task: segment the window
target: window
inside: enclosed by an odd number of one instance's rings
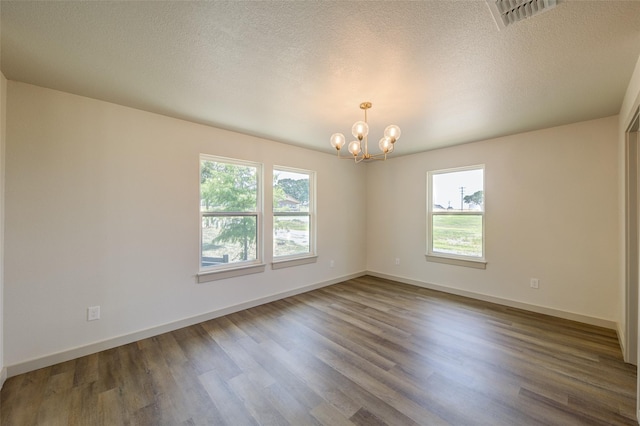
[[[432,261],[484,268],[484,165],[461,168],[427,172],[428,188],[427,259]]]
[[[276,166],[273,173],[273,255],[276,262],[290,259],[313,256],[315,251],[314,244],[315,235],[314,210],[314,172],[292,169]]]
[[[204,155],[200,156],[200,210],[201,230],[200,271],[214,271],[259,264],[261,260],[260,240],[261,218],[261,184],[262,166],[258,164]]]

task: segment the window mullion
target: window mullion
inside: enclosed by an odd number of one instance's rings
[[[296,216],[301,217],[310,216],[310,213],[308,212],[273,212],[273,215],[276,216]]]
[[[201,212],[202,216],[205,217],[243,217],[252,216],[257,217],[259,213],[257,212],[221,212],[215,211],[213,212],[210,211],[206,212]]]

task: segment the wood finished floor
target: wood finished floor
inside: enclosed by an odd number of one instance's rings
[[[635,425],[636,368],[623,362],[615,331],[459,297],[367,276],[303,294],[8,379],[0,393],[0,425],[27,425],[351,425]]]

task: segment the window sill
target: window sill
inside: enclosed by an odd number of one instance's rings
[[[214,271],[201,272],[196,275],[198,283],[202,283],[219,280],[241,276],[258,273],[265,272],[266,264],[256,264],[254,265],[237,267],[237,268]]]
[[[316,254],[311,256],[305,256],[307,257],[289,259],[274,261],[272,263],[272,269],[274,270],[303,265],[317,262],[317,258]]]
[[[428,254],[424,256],[428,262],[432,262],[452,265],[459,266],[468,267],[478,269],[486,269],[487,262],[483,260],[473,260],[463,259],[448,257],[433,255],[428,255]]]

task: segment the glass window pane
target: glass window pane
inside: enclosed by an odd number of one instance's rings
[[[273,211],[278,212],[296,211],[305,212],[309,211],[309,192],[310,185],[309,174],[303,173],[299,173],[281,170],[274,170]]]
[[[482,223],[483,217],[480,215],[438,215],[434,214],[432,217],[433,252],[477,257],[481,258],[483,255],[482,251],[483,245],[482,238]]]
[[[434,174],[432,177],[432,192],[433,211],[484,211],[484,206],[483,179],[484,169],[474,169]]]
[[[257,229],[257,216],[225,216],[223,217],[202,217],[202,267],[208,267],[222,264],[249,261],[253,261],[257,259],[256,241]]]
[[[283,256],[303,254],[310,252],[309,216],[276,216],[274,219],[274,256]]]
[[[201,211],[236,212],[253,212],[257,210],[257,192],[258,180],[256,167],[204,160],[201,163]]]

